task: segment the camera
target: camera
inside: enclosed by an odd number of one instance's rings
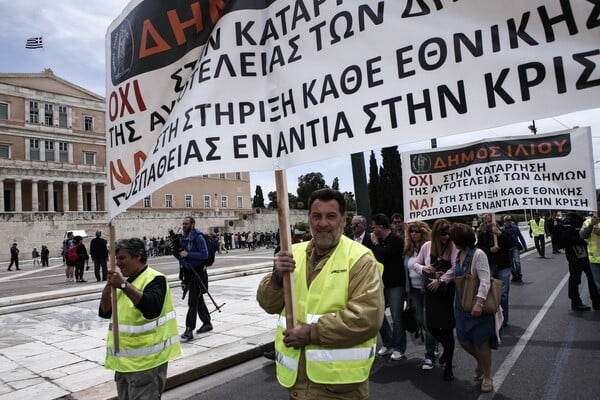
[[[168,230],[169,234],[169,237],[171,244],[172,249],[177,253],[183,250],[181,245],[182,235],[178,233],[176,233],[171,229]]]

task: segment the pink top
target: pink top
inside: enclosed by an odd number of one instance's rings
[[[431,265],[430,261],[431,257],[431,241],[426,241],[422,246],[417,256],[415,263],[410,266],[413,270],[422,275],[423,273],[423,268],[426,266]],[[449,283],[454,279],[455,269],[455,263],[458,252],[456,247],[452,242],[451,246],[452,246],[451,250],[450,259],[442,258],[451,262],[452,267],[442,275],[440,279],[445,283]]]

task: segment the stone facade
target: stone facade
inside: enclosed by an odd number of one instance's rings
[[[88,236],[83,242],[89,250],[89,243],[97,230],[102,231],[104,239],[109,237],[109,227],[105,212],[38,213],[24,212],[22,213],[0,213],[0,223],[3,229],[0,230],[0,261],[7,263],[10,259],[10,246],[14,243],[18,244],[21,260],[30,260],[33,246],[40,250],[42,245],[46,245],[50,250],[50,257],[59,257],[63,238],[66,232],[72,230],[85,230]],[[186,212],[140,211],[131,211],[121,214],[114,219],[115,239],[134,237],[163,237],[168,235],[168,229],[178,229],[184,216],[191,215],[196,219],[196,227],[205,232],[217,233],[256,232],[278,231],[278,217],[277,210],[260,209],[253,212],[241,214],[231,211]],[[307,221],[307,210],[290,210],[290,224]]]

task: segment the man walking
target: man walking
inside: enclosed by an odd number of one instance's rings
[[[182,232],[181,245],[179,249],[174,249],[174,256],[179,260],[184,283],[187,287],[189,292],[188,297],[188,309],[186,319],[186,330],[181,336],[182,341],[189,341],[193,339],[193,332],[196,326],[196,314],[200,318],[202,325],[195,333],[203,333],[213,330],[210,314],[204,300],[203,296],[208,290],[208,281],[207,268],[205,263],[209,256],[207,244],[201,232],[195,228],[195,219],[192,217],[184,217],[182,224]]]
[[[277,379],[282,386],[287,388],[292,399],[369,399],[369,373],[374,360],[377,334],[384,316],[384,301],[380,267],[368,249],[342,234],[346,219],[345,200],[342,194],[330,188],[323,188],[312,193],[308,202],[311,240],[294,244],[291,252],[282,250],[275,255],[273,272],[262,279],[257,292],[257,299],[262,308],[270,314],[280,314],[280,321],[276,330],[275,342]],[[294,327],[285,326],[283,276],[296,270],[295,288],[297,322]]]
[[[17,246],[17,243],[13,243],[12,247],[10,248],[10,252],[11,256],[10,263],[8,267],[8,271],[12,270],[13,263],[15,265],[16,269],[16,270],[20,270],[19,265],[19,250]]]
[[[540,217],[538,213],[534,213],[534,217],[529,222],[530,227],[529,232],[530,237],[534,239],[535,246],[540,258],[545,258],[545,220]]]
[[[509,251],[511,259],[511,266],[512,282],[522,283],[522,273],[520,255],[521,251],[527,251],[527,245],[519,227],[513,223],[511,215],[505,215],[503,219],[504,225],[501,231],[506,231],[511,235],[513,247],[511,247]]]
[[[108,254],[107,241],[101,237],[101,231],[97,231],[95,235],[96,237],[90,241],[90,255],[94,264],[94,271],[97,282],[103,281],[107,281],[107,271],[108,273],[107,264]],[[102,274],[100,276],[100,270]]]
[[[112,325],[109,325],[105,363],[106,368],[115,370],[115,380],[119,399],[160,399],[166,385],[168,361],[180,356],[181,350],[178,335],[176,318],[170,291],[166,276],[146,265],[147,255],[144,242],[137,238],[118,240],[115,248],[117,265],[121,271],[112,270],[108,273],[107,282],[103,290],[98,315],[103,318],[112,318],[112,288],[116,288],[116,299],[119,334],[119,353],[115,352],[115,346]]]

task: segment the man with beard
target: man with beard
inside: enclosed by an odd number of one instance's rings
[[[368,377],[374,359],[377,334],[384,316],[384,302],[380,268],[370,250],[344,235],[343,230],[346,219],[344,198],[342,194],[329,188],[314,191],[309,198],[309,222],[312,240],[292,245],[292,252],[282,250],[275,256],[273,272],[264,278],[258,288],[257,299],[262,308],[270,314],[280,314],[275,340],[277,378],[280,384],[289,390],[290,397],[294,399],[320,398],[337,399],[369,399]],[[285,320],[283,280],[284,274],[296,271],[294,284],[297,321],[293,327],[285,327]]]

